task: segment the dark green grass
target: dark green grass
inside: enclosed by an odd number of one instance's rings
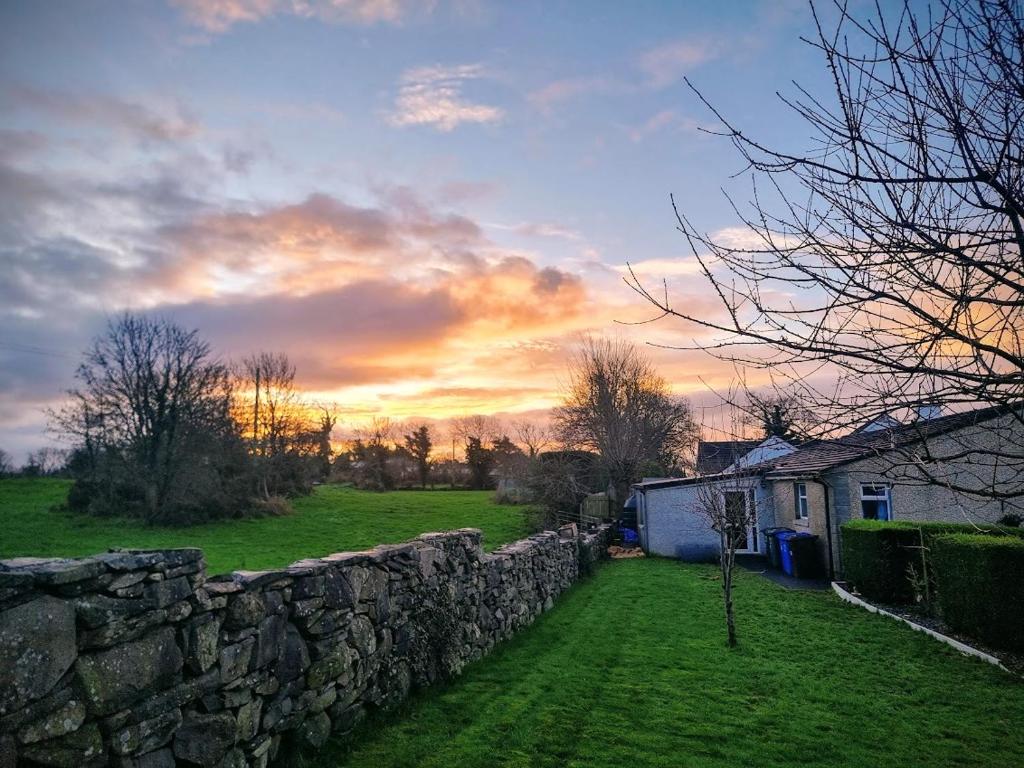
[[[339,486],[319,486],[312,495],[294,500],[295,513],[287,516],[223,522],[182,528],[149,527],[136,521],[89,517],[51,509],[65,500],[69,482],[50,479],[0,479],[0,558],[20,556],[82,556],[105,551],[110,547],[139,548],[201,547],[205,552],[210,574],[239,569],[257,570],[280,567],[300,559],[406,540],[424,532],[470,527],[483,529],[485,546],[488,550],[529,534],[527,512],[524,507],[501,506],[492,502],[490,492],[454,491],[411,491],[372,493]]]
[[[725,648],[720,591],[715,568],[654,559],[612,562],[563,598],[554,610],[446,688],[423,692],[385,722],[369,722],[358,734],[351,751],[338,741],[316,756],[313,766],[408,767],[561,766],[768,766],[930,766],[1017,767],[1024,765],[1024,683],[985,663],[962,656],[918,632],[843,603],[830,593],[786,591],[753,574],[741,573],[736,590],[741,647]]]

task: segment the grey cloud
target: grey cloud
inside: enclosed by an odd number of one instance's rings
[[[138,138],[151,142],[172,143],[196,136],[201,132],[201,125],[179,105],[165,113],[142,104],[123,100],[104,94],[77,94],[36,88],[23,85],[12,85],[0,92],[0,102],[9,110],[27,110],[66,120],[91,123],[120,129]]]

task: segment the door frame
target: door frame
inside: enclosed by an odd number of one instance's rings
[[[746,531],[747,547],[742,549],[736,548],[736,554],[762,554],[760,549],[758,535],[759,537],[758,523],[756,515],[756,510],[754,506],[754,488],[747,488],[745,489],[731,489],[722,491],[723,496],[728,493],[742,493],[750,516],[751,522]]]

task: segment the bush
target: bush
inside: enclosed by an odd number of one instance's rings
[[[979,638],[995,647],[1016,651],[1024,651],[1024,538],[1017,536],[1002,536],[959,534],[948,534],[933,537],[931,558],[935,565],[939,589],[939,604],[943,618],[952,629]]]
[[[1008,529],[993,525],[972,525],[964,523],[857,520],[842,524],[843,569],[846,579],[867,597],[881,602],[911,604],[918,598],[918,586],[911,579],[911,567],[919,577],[927,568],[929,589],[934,592],[936,584],[929,551],[936,536],[958,533],[978,534],[1005,533],[1024,539],[1024,529]],[[921,549],[923,535],[925,550],[923,563]]]

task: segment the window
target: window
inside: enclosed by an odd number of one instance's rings
[[[882,520],[886,521],[892,519],[891,500],[890,489],[884,484],[861,484],[861,498],[862,516],[866,519]]]
[[[795,513],[796,519],[808,519],[809,515],[809,506],[807,488],[806,483],[794,483]]]

